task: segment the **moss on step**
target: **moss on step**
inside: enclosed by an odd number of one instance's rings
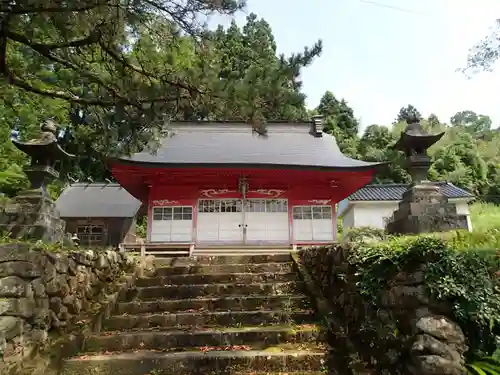
[[[163,369],[165,374],[189,375],[226,374],[259,372],[268,373],[278,372],[322,371],[325,353],[309,351],[298,351],[276,352],[236,350],[226,351],[200,351],[169,353],[146,351],[136,351],[132,353],[128,353],[94,356],[73,359],[67,362],[62,375],[110,375],[118,373],[122,375],[129,375],[146,374],[155,369]],[[96,369],[95,373],[90,373],[86,371],[92,367]]]
[[[271,263],[253,264],[213,265],[202,265],[195,266],[191,265],[164,267],[157,268],[155,274],[157,276],[166,276],[194,274],[214,274],[242,272],[245,273],[254,273],[271,272],[275,273],[288,272],[293,272],[293,265],[290,261],[285,263]]]
[[[122,303],[126,300],[139,299],[143,300],[160,298],[171,299],[183,299],[201,297],[226,297],[246,295],[277,295],[295,293],[304,289],[301,282],[290,281],[288,282],[277,282],[255,283],[248,284],[244,283],[197,284],[187,285],[170,285],[146,287],[142,287],[130,290],[123,296]]]
[[[241,329],[232,329],[224,328],[220,330],[182,331],[151,331],[147,332],[141,331],[88,337],[84,344],[84,352],[89,353],[128,351],[143,349],[167,352],[177,352],[199,350],[227,350],[240,349],[248,350],[253,349],[264,350],[272,346],[283,348],[288,350],[301,347],[302,343],[310,343],[306,347],[318,347],[312,343],[316,343],[320,334],[316,326],[289,326],[277,327],[265,326],[261,327],[245,327]]]
[[[267,347],[262,349],[267,352],[272,352],[277,353],[275,352],[298,351],[326,351],[326,346],[321,343],[303,342],[301,343],[283,343]]]
[[[315,320],[314,311],[310,310],[284,311],[280,310],[258,311],[248,311],[226,312],[208,313],[210,312],[198,313],[160,314],[113,316],[103,323],[103,329],[109,331],[125,331],[135,329],[143,329],[157,327],[180,327],[185,326],[200,327],[226,326],[231,327],[246,326],[264,324],[268,325],[273,324],[278,324],[295,323],[299,324],[306,323],[311,323]]]

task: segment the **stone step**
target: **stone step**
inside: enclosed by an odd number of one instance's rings
[[[221,297],[241,295],[275,295],[299,293],[303,290],[303,282],[294,282],[274,283],[267,283],[241,284],[233,283],[211,284],[179,285],[156,286],[150,287],[141,287],[125,290],[120,293],[120,302],[130,301],[134,299],[138,299],[142,300],[163,298],[168,299],[178,299],[202,297]]]
[[[265,243],[261,242],[259,243],[235,244],[230,245],[230,246],[222,244],[197,244],[194,249],[194,251],[205,251],[216,250],[233,251],[237,252],[242,251],[267,251],[284,250],[293,251],[293,247],[287,243]]]
[[[180,285],[220,283],[242,283],[247,284],[256,283],[283,282],[299,280],[296,273],[222,273],[220,274],[199,274],[177,275],[158,277],[146,278],[138,279],[136,283],[137,287],[161,286],[170,285]]]
[[[309,308],[310,302],[308,298],[304,295],[291,295],[267,296],[238,296],[222,298],[204,298],[192,299],[170,300],[165,299],[146,301],[123,302],[116,305],[116,314],[137,314],[161,312],[200,311],[231,311],[254,310],[265,309],[263,310],[282,309],[292,309]]]
[[[264,373],[275,372],[289,373],[291,371],[322,371],[325,355],[324,351],[320,349],[315,350],[292,350],[232,350],[228,351],[220,350],[209,351],[173,352],[169,353],[153,351],[145,351],[141,350],[130,353],[102,354],[72,358],[65,361],[61,375],[113,375],[117,374],[124,375],[136,375],[153,374],[168,375],[172,374],[179,375],[217,375],[238,372],[254,373],[252,371],[259,371]]]
[[[277,263],[245,264],[228,264],[206,265],[184,265],[162,266],[158,267],[156,271],[156,276],[164,276],[188,274],[213,274],[236,273],[284,273],[293,272],[293,262],[279,262]]]
[[[119,315],[113,316],[107,319],[103,323],[103,330],[110,331],[120,331],[155,328],[178,327],[186,326],[191,327],[199,327],[222,326],[229,327],[255,325],[290,324],[292,323],[299,324],[311,323],[315,321],[315,313],[311,310],[297,310],[285,311],[281,309],[277,310],[243,311],[217,312],[190,312],[171,314],[153,314]]]
[[[214,265],[223,264],[227,265],[234,264],[256,264],[275,263],[292,262],[291,253],[284,253],[286,254],[248,255],[232,255],[210,256],[183,257],[173,258],[156,258],[154,263],[158,266],[174,266],[197,265]]]
[[[224,249],[195,249],[190,256],[196,257],[201,256],[251,256],[274,255],[287,255],[291,254],[293,250],[289,248],[275,249],[240,249],[236,250]]]
[[[214,328],[210,330],[192,330],[189,326],[186,330],[150,331],[122,332],[111,335],[102,334],[85,338],[83,351],[96,353],[107,351],[113,352],[118,351],[129,351],[138,349],[149,350],[164,350],[175,348],[232,346],[231,347],[244,345],[248,346],[263,345],[267,347],[287,343],[297,343],[314,342],[319,336],[319,328],[315,325],[283,325],[279,326],[263,326],[239,328]]]

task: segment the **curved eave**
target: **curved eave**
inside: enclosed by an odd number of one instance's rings
[[[402,150],[406,150],[411,145],[413,145],[417,139],[419,143],[428,147],[429,147],[436,143],[443,137],[445,133],[443,132],[438,134],[432,135],[414,135],[410,133],[403,133],[399,140],[393,145],[392,149]]]
[[[354,163],[352,165],[342,166],[330,166],[283,164],[242,163],[162,163],[138,161],[125,158],[107,158],[107,164],[111,166],[115,165],[131,166],[143,168],[228,168],[241,168],[270,169],[306,170],[331,171],[357,171],[376,170],[389,164],[391,162],[367,162],[351,159]]]
[[[28,155],[35,154],[46,154],[45,150],[50,149],[55,152],[55,153],[68,158],[73,158],[76,156],[68,153],[56,142],[44,142],[36,144],[34,143],[25,143],[14,140],[11,142],[20,150]]]

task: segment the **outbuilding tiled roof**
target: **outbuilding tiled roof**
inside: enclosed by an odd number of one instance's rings
[[[368,185],[358,190],[347,198],[348,202],[359,201],[398,201],[402,200],[403,194],[408,188],[409,184],[374,184],[372,185]],[[454,185],[448,182],[435,182],[439,187],[442,194],[448,198],[472,198],[475,196],[469,192]]]
[[[135,198],[118,184],[114,183],[109,184],[101,183],[77,183],[71,185],[65,189],[56,202],[56,206],[59,211],[62,218],[76,218],[105,217],[109,218],[113,217],[130,218],[136,215],[141,206],[141,202]]]

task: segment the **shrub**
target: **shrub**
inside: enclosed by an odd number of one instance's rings
[[[343,240],[347,242],[361,242],[367,240],[386,240],[389,236],[381,229],[370,227],[361,227],[349,229],[345,231],[343,236]]]
[[[477,231],[482,232],[486,231],[500,227],[500,205],[498,205],[491,203],[476,202],[476,203],[470,205],[470,212],[473,231]]]
[[[377,305],[380,293],[386,286],[391,277],[402,271],[410,272],[423,263],[428,266],[424,269],[427,290],[430,296],[439,301],[445,301],[450,305],[455,319],[461,326],[469,340],[470,354],[482,356],[492,354],[496,347],[496,335],[500,334],[500,259],[495,246],[500,242],[500,233],[490,232],[480,235],[466,232],[456,232],[452,233],[415,236],[393,237],[385,241],[354,243],[349,262],[357,266],[359,279],[359,290],[367,299]],[[476,246],[481,244],[487,247],[481,249]]]
[[[500,362],[494,358],[490,357],[484,357],[477,360],[466,363],[466,367],[468,374],[473,375],[500,375]]]

